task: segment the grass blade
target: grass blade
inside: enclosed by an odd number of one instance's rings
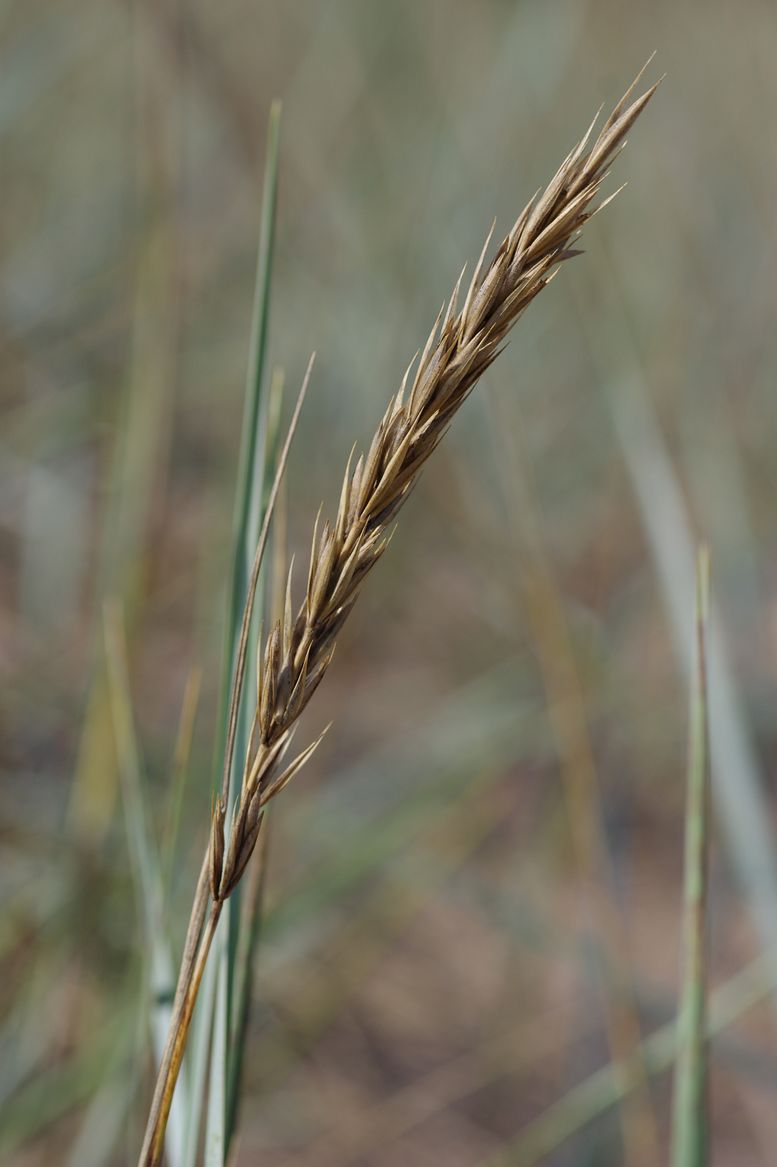
[[[242,434],[235,502],[233,557],[231,589],[228,611],[224,676],[222,680],[222,710],[227,708],[239,622],[245,605],[252,556],[261,523],[262,489],[265,479],[263,435],[266,427],[266,398],[263,392],[267,361],[267,342],[277,199],[281,105],[275,100],[270,111],[252,323]],[[226,727],[226,713],[220,723]]]
[[[262,824],[255,858],[238,901],[239,911],[234,937],[232,974],[227,1056],[226,1111],[226,1152],[236,1128],[240,1086],[248,1024],[250,998],[253,981],[252,972],[260,931],[268,848],[268,824],[265,817]],[[270,387],[264,458],[265,473],[262,488],[262,519],[269,502],[271,486],[277,472],[280,453],[281,415],[284,382],[282,373],[276,369]],[[280,512],[283,508],[277,504],[274,519],[274,580],[278,577],[279,522],[283,528]],[[247,703],[241,708],[240,741],[244,751],[237,756],[244,756],[250,730]],[[285,572],[280,572],[281,579],[285,581]]]
[[[128,671],[126,646],[120,608],[115,604],[107,604],[105,611],[105,644],[108,682],[131,862],[142,918],[146,950],[149,955],[149,1019],[155,1053],[158,1057],[164,1047],[171,1014],[170,1001],[175,979],[172,956],[164,924],[162,875],[156,848],[150,828],[144,799],[139,746],[133,720]],[[186,1079],[181,1082],[181,1092],[173,1104],[167,1135],[167,1153],[172,1167],[182,1163],[186,1107]]]
[[[688,762],[684,892],[684,972],[681,1009],[678,1025],[678,1057],[675,1079],[672,1154],[672,1167],[706,1167],[708,1159],[707,1076],[707,1051],[705,1034],[707,984],[707,902],[710,799],[710,767],[709,763],[706,640],[708,615],[709,559],[706,549],[701,549],[697,561],[696,635],[696,670],[692,683]]]
[[[221,692],[217,758],[223,757],[228,731],[230,693],[237,660],[239,627],[249,590],[253,550],[257,543],[269,486],[267,448],[270,435],[268,395],[265,391],[272,264],[274,250],[280,135],[280,103],[274,102],[270,110],[265,172],[240,457],[236,490],[232,574],[229,595]],[[213,957],[217,980],[210,998],[210,1017],[204,1009],[199,1024],[212,1031],[212,1045],[201,1039],[197,1044],[197,1059],[209,1058],[208,1074],[199,1063],[194,1071],[201,1091],[209,1080],[205,1147],[206,1163],[217,1167],[225,1161],[230,1134],[227,1128],[227,1084],[230,1079],[230,1015],[236,969],[235,963],[240,944],[240,898],[227,905],[215,939]],[[239,709],[233,767],[245,754],[248,743],[249,719],[245,704]],[[246,680],[249,693],[255,691],[254,662],[249,657]],[[202,1094],[192,1100],[192,1121],[196,1123],[204,1101]],[[263,585],[260,580],[255,611],[261,611]],[[188,1163],[194,1163],[197,1140],[193,1140]],[[233,798],[240,789],[234,773],[231,785]]]

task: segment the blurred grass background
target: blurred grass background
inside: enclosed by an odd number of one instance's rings
[[[255,987],[237,1163],[475,1165],[495,1160],[599,1165],[661,1161],[667,1145],[669,1079],[555,1138],[531,1137],[547,1108],[676,1011],[681,900],[688,638],[693,625],[692,541],[709,539],[719,623],[711,676],[712,751],[725,826],[713,850],[711,979],[721,985],[777,938],[771,889],[776,742],[775,331],[777,12],[769,2],[618,5],[613,0],[225,3],[5,0],[0,17],[0,132],[4,211],[0,233],[0,444],[1,923],[0,1150],[12,1165],[131,1163],[141,1138],[150,1064],[140,999],[144,962],[105,685],[100,626],[103,597],[120,595],[127,611],[132,688],[151,801],[161,830],[167,823],[175,741],[187,683],[201,669],[202,683],[169,903],[182,931],[210,810],[211,765],[267,117],[273,97],[284,106],[270,356],[297,385],[312,347],[319,359],[288,473],[289,546],[304,555],[319,501],[333,506],[351,442],[366,439],[465,261],[475,259],[494,215],[503,231],[584,129],[601,100],[612,104],[653,48],[668,76],[612,177],[630,185],[586,233],[585,252],[533,306],[429,468],[348,628],[306,723],[311,734],[334,717],[325,745],[273,812],[268,908]],[[714,1048],[712,1104],[715,1162],[740,1167],[771,1162],[777,1078],[773,998],[727,1027]]]

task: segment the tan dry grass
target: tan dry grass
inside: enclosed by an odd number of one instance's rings
[[[160,1161],[165,1125],[199,983],[222,906],[239,881],[255,847],[265,806],[288,782],[314,751],[315,742],[284,768],[282,759],[294,726],[329,667],[339,633],[355,603],[364,580],[386,549],[393,521],[461,405],[501,350],[512,327],[565,260],[580,253],[573,247],[585,223],[610,200],[596,201],[613,160],[623,147],[627,133],[656,90],[657,84],[632,101],[642,70],[589,146],[596,122],[564,160],[547,187],[528,203],[484,270],[489,234],[459,310],[458,303],[464,272],[440,312],[412,375],[414,359],[380,423],[367,453],[347,464],[335,521],[315,522],[305,596],[295,615],[292,603],[292,570],[288,576],[284,614],[260,647],[259,689],[254,725],[237,806],[227,838],[224,834],[236,719],[248,640],[248,612],[243,622],[222,788],[213,816],[209,851],[202,870],[185,949],[167,1051],[160,1069],[140,1163],[142,1167],[153,1167]],[[258,572],[259,553],[254,565],[254,580]]]
[[[312,747],[279,773],[278,761],[290,731],[311,698],[331,662],[336,639],[358,597],[361,585],[387,546],[391,524],[460,406],[501,350],[508,332],[564,260],[579,253],[570,248],[586,221],[601,207],[592,207],[613,158],[624,143],[625,135],[655,91],[655,86],[629,105],[636,81],[603,126],[589,152],[584,152],[591,130],[564,161],[545,191],[527,205],[481,278],[488,238],[471,280],[461,312],[456,312],[462,273],[447,306],[443,305],[421,356],[409,391],[410,368],[380,423],[366,456],[348,460],[335,523],[315,521],[305,598],[295,616],[291,608],[292,568],[288,575],[285,613],[269,634],[262,654],[254,734],[246,765],[240,806],[226,852],[220,839],[224,808],[214,816],[211,886],[214,899],[226,898],[238,881],[253,848],[263,806],[283,788],[309,754]]]

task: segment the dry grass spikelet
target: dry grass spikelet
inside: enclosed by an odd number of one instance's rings
[[[284,616],[268,634],[260,658],[258,701],[251,746],[246,762],[239,805],[218,881],[212,884],[215,898],[226,899],[238,881],[256,842],[263,807],[281,790],[315,750],[316,741],[283,770],[279,768],[294,724],[307,705],[332,661],[336,639],[357,599],[362,583],[386,549],[390,527],[426,462],[444,436],[452,418],[501,349],[511,328],[565,260],[579,253],[572,247],[585,223],[611,200],[596,201],[612,162],[625,143],[625,136],[652,96],[657,84],[632,101],[641,72],[588,147],[596,122],[564,160],[547,187],[525,207],[484,272],[490,232],[459,310],[458,304],[464,271],[438,316],[413,373],[414,359],[379,425],[367,453],[347,462],[335,522],[315,520],[305,597],[295,614],[291,602],[293,564],[288,573]],[[214,814],[213,832],[223,831],[223,820]]]

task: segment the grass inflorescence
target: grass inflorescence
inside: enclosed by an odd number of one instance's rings
[[[610,200],[600,201],[601,188],[629,130],[655,92],[656,85],[634,98],[641,73],[597,132],[595,120],[543,190],[529,202],[487,263],[490,233],[466,289],[463,272],[440,312],[420,356],[411,363],[397,393],[392,397],[366,453],[348,458],[335,519],[314,524],[304,599],[295,607],[293,597],[293,563],[288,572],[283,615],[260,641],[256,703],[245,757],[233,765],[255,594],[275,498],[309,375],[309,368],[280,462],[250,575],[234,670],[221,790],[214,804],[209,844],[203,862],[184,951],[169,1038],[161,1064],[140,1161],[146,1167],[160,1162],[166,1122],[199,988],[222,909],[238,885],[256,847],[265,808],[309,759],[320,738],[288,762],[285,757],[295,726],[330,666],[339,634],[355,604],[365,580],[386,549],[398,513],[462,404],[502,349],[513,326],[565,261],[580,253],[575,246],[584,224]],[[241,775],[238,791],[231,792],[233,771]]]

